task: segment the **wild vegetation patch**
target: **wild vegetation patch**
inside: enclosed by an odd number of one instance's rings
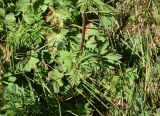
[[[159,48],[160,44],[160,34],[159,30],[160,22],[160,12],[158,0],[72,0],[0,0],[0,71],[0,114],[5,115],[31,115],[78,116],[105,116],[116,115],[137,116],[141,115],[148,116],[153,115],[158,116],[160,112],[159,98],[160,94],[159,90],[160,76],[160,57],[159,59],[160,52]]]

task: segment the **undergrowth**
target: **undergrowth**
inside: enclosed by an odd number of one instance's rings
[[[160,53],[160,34],[159,30],[160,22],[160,12],[158,0],[117,0],[113,1],[105,0],[21,0],[0,0],[0,49],[1,53],[0,72],[0,113],[9,116],[20,115],[31,115],[74,116],[111,116],[113,115],[118,116],[122,115],[129,116],[160,116],[160,110],[159,99],[160,93],[159,91],[160,75],[159,71],[160,67],[160,61],[159,57]]]

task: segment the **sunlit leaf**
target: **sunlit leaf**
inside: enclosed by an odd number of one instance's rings
[[[35,57],[30,57],[30,58],[26,64],[25,63],[24,70],[27,71],[31,71],[31,69],[36,69],[37,68],[37,64],[39,61],[39,59]]]
[[[64,86],[63,85],[62,78],[64,75],[64,74],[59,72],[59,71],[55,69],[56,70],[51,71],[48,73],[48,77],[53,83],[52,84],[54,91],[54,93],[56,93],[60,92],[60,87]]]
[[[115,62],[119,62],[119,61],[121,58],[121,56],[117,54],[111,53],[107,53],[109,54],[105,55],[105,58],[107,58],[109,62],[114,63]]]
[[[0,19],[5,17],[5,12],[4,8],[0,8]]]
[[[11,22],[15,22],[16,19],[13,13],[10,13],[5,16],[5,21],[11,23]]]

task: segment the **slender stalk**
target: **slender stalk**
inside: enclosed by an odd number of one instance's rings
[[[84,53],[83,52],[84,44],[85,37],[85,33],[86,27],[85,28],[86,22],[86,16],[85,11],[82,15],[82,21],[83,19],[82,24],[82,36],[80,46],[80,54]]]

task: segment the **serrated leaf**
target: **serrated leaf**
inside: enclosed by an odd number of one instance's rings
[[[23,13],[28,12],[29,9],[28,9],[30,5],[30,0],[18,0],[17,3],[18,8],[19,6],[19,10],[23,12]]]
[[[58,33],[52,32],[48,37],[48,42],[50,46],[57,45],[58,45],[58,43],[62,41],[66,34],[67,34],[68,30],[64,29],[63,30],[62,29],[60,33]]]
[[[121,59],[121,56],[117,54],[111,53],[109,53],[103,57],[107,58],[108,61],[112,63],[117,62]]]
[[[61,74],[58,70],[54,69],[53,71],[49,71],[48,76],[48,78],[55,80],[60,79],[64,76],[62,72]]]
[[[91,39],[87,41],[86,46],[88,48],[95,49],[97,46],[95,39],[94,40],[95,37],[94,36],[90,38]]]
[[[62,69],[65,73],[67,70],[71,70],[73,65],[73,63],[77,62],[76,61],[76,57],[74,53],[66,51],[60,51],[58,59],[58,61],[61,65],[61,71]]]
[[[26,14],[22,16],[24,17],[23,18],[26,23],[29,24],[33,23],[35,19],[34,18],[33,13],[32,15],[30,14]]]
[[[100,54],[105,55],[108,51],[108,49],[107,48],[109,44],[106,42],[102,47],[100,51]]]
[[[81,82],[80,79],[80,71],[75,69],[71,69],[73,70],[70,70],[70,75],[68,79],[68,80],[71,85],[72,86],[77,85]]]
[[[58,83],[54,83],[53,85],[54,93],[59,93],[60,91],[60,87]]]
[[[24,69],[26,71],[31,71],[31,69],[36,69],[38,67],[36,65],[39,61],[39,59],[35,57],[33,57],[31,56],[28,62],[25,64]]]
[[[106,28],[112,24],[112,20],[114,20],[110,17],[108,17],[102,16],[100,19],[100,23]]]
[[[43,12],[44,11],[48,8],[48,5],[44,4],[43,5],[42,4],[40,8]]]
[[[56,93],[60,92],[60,87],[64,86],[63,85],[62,79],[64,75],[64,74],[59,72],[58,70],[54,69],[54,70],[49,72],[48,74],[48,78],[52,81],[53,81],[52,85],[54,90],[54,93]]]
[[[88,24],[88,29],[86,31],[86,39],[87,39],[92,36],[96,36],[98,39],[100,37],[100,33],[97,27],[91,23],[92,24]]]

